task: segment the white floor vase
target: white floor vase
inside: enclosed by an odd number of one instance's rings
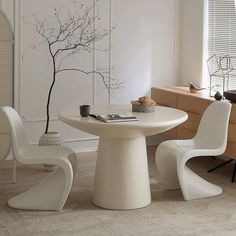
[[[61,135],[57,132],[50,132],[46,133],[43,133],[40,138],[39,141],[39,146],[61,146],[61,145],[63,141]],[[55,165],[52,165],[44,164],[44,169],[51,172],[55,170]]]

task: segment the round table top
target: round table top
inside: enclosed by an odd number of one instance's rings
[[[173,128],[187,120],[188,116],[186,112],[176,109],[167,107],[159,106],[155,106],[155,112],[145,113],[136,112],[132,112],[132,108],[131,105],[125,105],[116,104],[112,105],[101,105],[91,106],[90,114],[96,113],[103,114],[131,114],[139,119],[138,121],[117,122],[113,123],[106,123],[98,120],[92,117],[81,117],[80,114],[79,108],[69,109],[59,112],[58,116],[60,120],[69,125],[76,128],[91,134],[104,137],[119,138],[133,138],[142,135],[148,136],[163,132],[172,128]]]

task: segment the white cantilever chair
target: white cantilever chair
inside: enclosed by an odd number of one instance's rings
[[[53,164],[59,167],[40,182],[26,191],[12,198],[8,202],[8,206],[19,209],[42,210],[62,210],[71,188],[77,164],[75,153],[70,149],[66,147],[50,147],[31,145],[28,143],[24,127],[20,117],[14,109],[10,107],[2,107],[3,112],[5,113],[10,123],[12,140],[12,146],[15,157],[20,162],[24,164]]]
[[[186,162],[190,159],[197,156],[214,156],[223,154],[226,148],[227,142],[228,125],[231,108],[231,104],[224,102],[215,102],[208,106],[202,117],[196,136],[192,139],[188,140],[171,140],[161,143],[156,150],[156,167],[162,181],[164,188],[169,190],[181,188],[184,199],[187,200],[217,196],[223,192],[220,187],[208,182],[193,172],[186,166]]]

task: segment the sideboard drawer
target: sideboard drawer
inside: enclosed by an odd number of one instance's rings
[[[230,157],[234,159],[236,159],[236,142],[234,142],[228,141],[227,143],[227,147],[225,152],[224,155]]]
[[[235,142],[236,144],[236,124],[234,124],[230,123],[228,127],[228,141],[233,142]]]
[[[191,113],[193,112],[187,112],[188,114],[188,119],[181,125],[184,127],[191,130],[196,131],[198,128],[201,118],[201,114]]]
[[[193,113],[200,114],[202,115],[207,107],[208,107],[209,103],[209,101],[208,100],[196,97],[185,95],[180,94],[178,97],[178,108],[187,112],[191,112]]]
[[[165,132],[164,134],[170,138],[172,139],[176,139],[177,137],[177,128],[172,128],[174,129],[171,129]]]
[[[183,127],[183,125],[179,125],[177,128],[177,138],[180,139],[189,139],[193,138],[196,134],[196,131]]]
[[[232,106],[230,118],[230,123],[236,124],[236,104],[232,104]]]
[[[157,104],[170,107],[177,108],[178,102],[177,104],[178,97],[177,93],[172,92],[163,90],[164,89],[153,88],[152,91],[152,99],[156,101]]]

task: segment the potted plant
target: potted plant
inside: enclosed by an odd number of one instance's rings
[[[94,74],[102,80],[108,91],[119,88],[122,83],[116,80],[111,80],[111,78],[106,78],[103,72],[97,71],[87,71],[80,68],[68,67],[65,62],[67,62],[73,55],[83,52],[90,53],[94,48],[95,43],[102,40],[110,34],[110,31],[103,29],[98,29],[93,26],[101,19],[94,12],[95,4],[88,6],[74,2],[73,8],[58,8],[54,7],[53,12],[53,16],[42,20],[37,14],[33,14],[35,28],[38,33],[43,39],[43,43],[46,44],[51,60],[52,71],[51,84],[48,92],[46,108],[46,124],[45,131],[40,140],[41,145],[57,145],[61,143],[61,138],[57,133],[49,131],[50,117],[50,107],[52,94],[58,75],[70,71],[76,71],[87,75]],[[47,137],[53,140],[51,144]],[[102,51],[108,51],[111,49],[106,49]]]

